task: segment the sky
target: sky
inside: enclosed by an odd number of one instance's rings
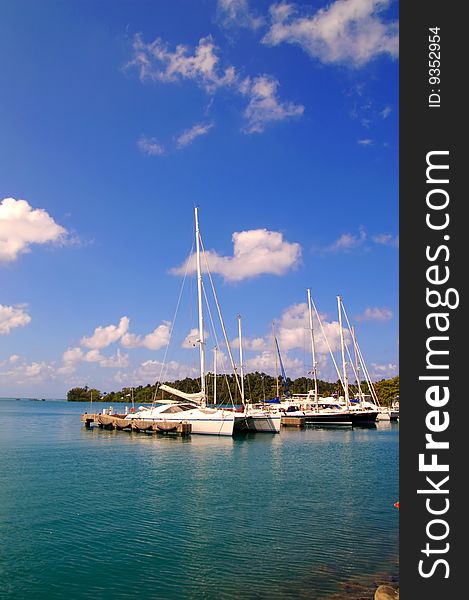
[[[244,370],[275,373],[273,325],[287,377],[310,376],[311,358],[306,291],[309,287],[326,334],[324,338],[315,315],[313,323],[320,379],[337,380],[325,338],[335,353],[341,347],[336,296],[340,295],[360,349],[373,380],[398,375],[398,117],[398,3],[391,0],[353,0],[276,2],[272,0],[66,0],[0,2],[0,397],[64,398],[71,387],[86,385],[107,391],[199,374],[197,300],[194,270],[194,207],[198,205],[202,241],[212,277],[235,360],[239,363],[237,314],[241,315]],[[227,346],[222,342],[214,305],[204,306],[207,371],[213,368],[213,347],[220,345],[218,371],[229,370]],[[210,281],[204,276],[206,297],[211,298]]]

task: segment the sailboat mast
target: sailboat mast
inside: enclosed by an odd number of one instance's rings
[[[238,321],[239,345],[240,370],[241,388],[241,399],[243,406],[245,402],[244,380],[243,361],[242,337],[241,317],[238,313],[237,317]]]
[[[214,350],[214,382],[213,387],[214,405],[218,404],[217,403],[217,348],[215,345]]]
[[[309,317],[310,332],[311,340],[312,362],[312,371],[314,387],[314,399],[316,407],[316,410],[318,410],[318,394],[317,371],[317,366],[315,346],[315,342],[313,325],[313,321],[311,299],[311,292],[309,288],[307,290],[308,307]]]
[[[363,405],[363,399],[364,401],[363,393],[361,388],[360,375],[360,367],[358,358],[357,345],[355,334],[355,329],[353,325],[351,328],[352,341],[353,339],[354,355],[355,366],[357,381],[357,387],[359,398],[360,405]]]
[[[200,363],[200,372],[201,390],[204,395],[204,400],[206,395],[205,378],[205,359],[204,336],[203,306],[202,303],[202,276],[200,254],[200,234],[198,218],[198,207],[194,207],[195,215],[196,243],[197,284],[198,298],[199,335]]]
[[[280,398],[279,393],[279,385],[278,364],[278,359],[276,343],[276,339],[274,322],[272,322],[272,328],[273,342],[275,359],[276,381],[276,395],[278,399]]]
[[[345,349],[342,320],[342,314],[341,297],[337,295],[338,306],[339,324],[341,344],[342,359],[343,375],[343,383],[345,400],[347,409],[349,408],[349,395],[348,382],[346,370]]]

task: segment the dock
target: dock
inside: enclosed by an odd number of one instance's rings
[[[160,420],[126,419],[126,414],[121,414],[83,413],[80,418],[86,428],[90,428],[94,426],[104,429],[133,431],[150,433],[171,434],[182,436],[188,436],[191,434],[192,424],[185,422],[164,421]]]
[[[286,427],[296,427],[301,428],[305,426],[305,422],[306,422],[304,417],[290,417],[282,416],[281,419],[281,426]]]

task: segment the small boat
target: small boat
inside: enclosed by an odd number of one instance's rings
[[[393,401],[391,405],[390,412],[390,419],[391,421],[395,421],[399,420],[399,396],[397,396]]]

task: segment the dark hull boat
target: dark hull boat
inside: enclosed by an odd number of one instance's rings
[[[378,415],[378,411],[372,411],[364,410],[362,411],[359,410],[355,411],[351,411],[350,413],[352,420],[353,425],[367,425],[376,423]]]

